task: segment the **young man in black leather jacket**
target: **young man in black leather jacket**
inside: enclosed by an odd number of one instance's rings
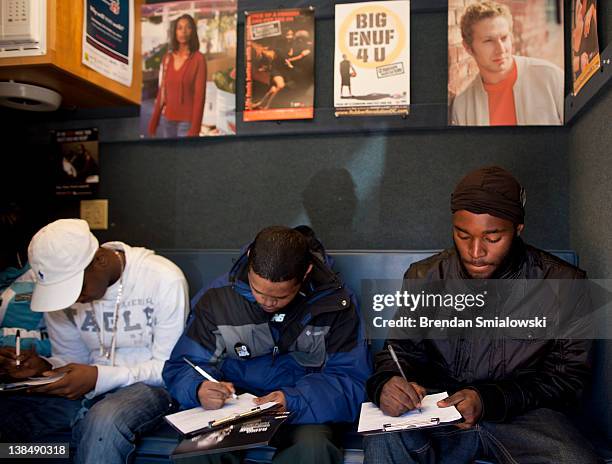
[[[387,340],[386,346],[392,342],[407,380],[402,377],[397,366],[386,349],[377,354],[374,373],[367,383],[368,396],[388,415],[397,416],[420,406],[427,389],[448,391],[450,396],[438,403],[440,407],[455,406],[464,418],[462,423],[425,430],[390,433],[366,437],[366,463],[470,463],[478,457],[489,457],[500,463],[594,463],[598,461],[589,446],[561,411],[575,402],[589,376],[587,360],[590,343],[586,338],[552,338],[525,340],[489,336],[480,332],[472,332],[475,336],[440,339],[418,338]],[[588,311],[589,301],[585,283],[585,272],[543,251],[525,244],[519,237],[524,228],[525,191],[509,172],[497,167],[488,167],[470,173],[456,186],[451,202],[454,247],[410,266],[405,275],[405,285],[416,281],[443,282],[455,279],[514,279],[518,282],[534,282],[528,279],[553,279],[562,281],[562,291],[571,301],[572,310],[583,316]],[[535,292],[522,302],[523,310],[532,313],[555,310],[545,293]]]

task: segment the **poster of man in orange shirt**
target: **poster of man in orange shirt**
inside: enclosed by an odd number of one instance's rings
[[[449,2],[449,78],[448,82],[450,124],[460,126],[497,126],[540,125],[549,126],[564,125],[564,43],[562,2],[552,2],[545,0],[528,0],[520,2],[509,0],[468,0],[466,5],[461,2]]]
[[[142,44],[142,98],[140,118],[140,137],[169,138],[226,135],[236,134],[235,105],[237,0],[198,0],[145,4],[141,6]]]

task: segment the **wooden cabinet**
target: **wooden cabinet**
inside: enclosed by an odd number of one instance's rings
[[[83,24],[83,12],[84,2],[80,0],[47,0],[47,55],[15,58],[0,58],[0,81],[10,80],[43,86],[59,92],[62,96],[62,106],[82,108],[113,106],[138,105],[140,101],[141,86],[140,25],[140,0],[134,0],[134,32],[133,75],[131,87],[127,87],[100,74],[82,64],[81,59]]]

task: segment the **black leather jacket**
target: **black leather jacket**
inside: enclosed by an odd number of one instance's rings
[[[385,344],[392,342],[408,379],[430,389],[454,392],[467,387],[478,392],[484,405],[481,420],[502,421],[538,407],[564,409],[575,402],[589,376],[588,353],[591,344],[590,340],[580,339],[537,340],[456,338],[442,340],[422,339],[388,340]],[[506,262],[501,267],[493,278],[510,279],[586,279],[585,272],[545,252],[525,244],[517,238]],[[403,279],[425,279],[430,281],[469,278],[455,249],[449,249],[410,266]],[[382,388],[390,378],[400,373],[386,349],[376,354],[374,375],[366,382],[369,398],[378,406]],[[574,295],[578,311],[587,311],[589,303],[588,295]],[[529,301],[538,307],[544,302]],[[586,285],[578,286],[585,289]]]

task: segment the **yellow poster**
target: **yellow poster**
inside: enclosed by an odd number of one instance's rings
[[[406,0],[340,4],[335,6],[335,24],[336,36],[334,78],[334,97],[336,116],[408,114],[410,102],[410,56],[409,51],[410,29],[410,2]]]

